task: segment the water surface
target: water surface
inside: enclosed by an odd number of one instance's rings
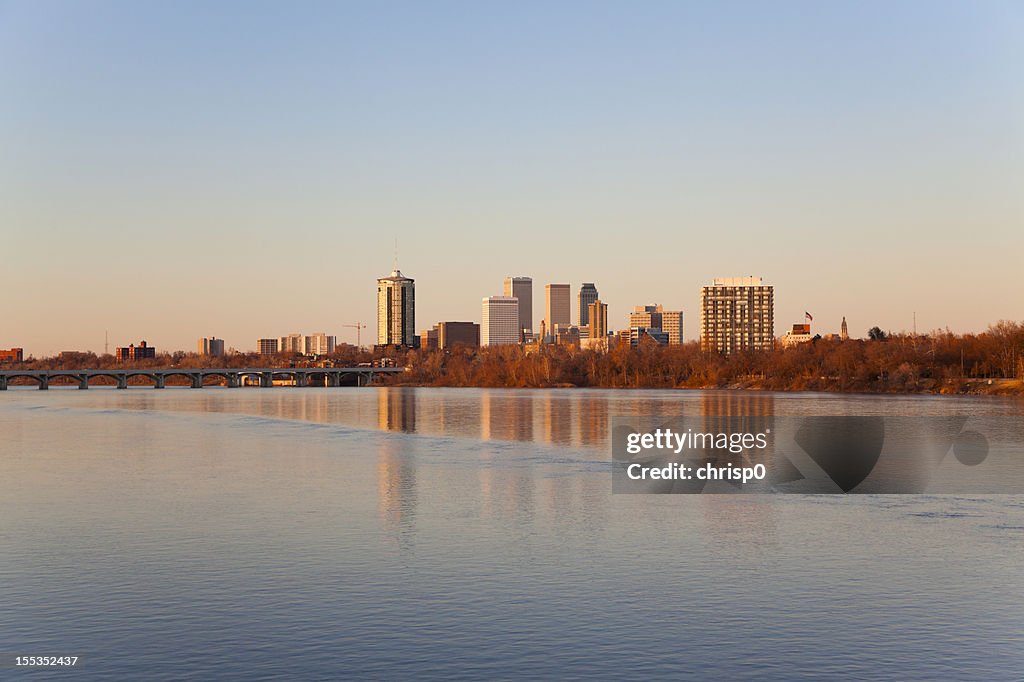
[[[668,391],[409,389],[147,389],[111,390],[8,390],[0,402],[0,652],[81,655],[80,677],[119,679],[258,678],[316,679],[538,677],[784,679],[1020,680],[1024,665],[1024,496],[631,496],[610,494],[608,422],[615,415],[738,414],[916,414],[1024,415],[1021,401],[988,398],[896,397]]]

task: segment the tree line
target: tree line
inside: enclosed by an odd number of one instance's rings
[[[451,351],[410,350],[396,360],[412,369],[391,381],[433,386],[659,388],[750,388],[798,391],[906,392],[966,393],[971,392],[1024,392],[1024,324],[1003,321],[989,327],[984,333],[957,335],[946,329],[922,335],[876,333],[873,339],[859,340],[818,339],[788,348],[733,353],[727,356],[702,350],[696,341],[671,347],[646,342],[635,348],[621,343],[606,353],[563,346],[544,346],[532,353],[521,347],[457,348]]]
[[[752,388],[769,390],[879,392],[925,392],[948,393],[987,392],[1024,393],[1024,324],[1004,320],[977,334],[954,334],[947,329],[919,335],[883,333],[875,327],[867,339],[817,339],[788,348],[721,354],[703,351],[696,341],[669,347],[650,341],[635,347],[620,343],[606,353],[550,344],[533,349],[517,346],[475,348],[460,346],[450,350],[419,349],[372,351],[341,343],[333,354],[314,361],[295,354],[264,356],[254,353],[237,353],[216,357],[180,352],[159,354],[156,358],[119,363],[112,355],[77,353],[39,359],[30,358],[18,366],[36,369],[211,367],[309,367],[324,363],[335,366],[353,366],[387,357],[410,371],[383,380],[387,382],[427,386],[486,387],[717,388]]]

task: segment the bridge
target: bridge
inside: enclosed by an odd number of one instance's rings
[[[341,386],[345,382],[354,381],[357,387],[371,384],[377,376],[405,372],[404,368],[359,366],[340,368],[239,368],[101,369],[57,370],[10,370],[0,371],[0,390],[7,390],[10,380],[25,377],[36,381],[40,390],[47,390],[54,379],[64,378],[78,384],[78,389],[89,389],[91,380],[102,377],[114,381],[118,389],[128,389],[129,378],[142,377],[151,381],[153,388],[165,388],[167,379],[173,377],[184,377],[192,389],[202,388],[207,377],[219,377],[228,388],[236,388],[244,385],[264,387],[272,387],[276,381],[287,381],[296,386]]]

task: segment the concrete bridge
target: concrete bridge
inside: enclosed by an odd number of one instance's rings
[[[363,386],[373,382],[376,376],[403,372],[404,368],[384,367],[348,367],[344,368],[246,368],[216,369],[204,368],[138,369],[26,370],[12,370],[0,371],[0,390],[6,390],[12,378],[26,377],[36,381],[40,390],[47,390],[53,379],[64,377],[76,382],[79,389],[88,389],[93,378],[104,377],[114,380],[118,389],[126,389],[130,378],[141,377],[149,379],[154,388],[161,389],[166,386],[166,380],[171,377],[186,377],[191,388],[202,388],[207,377],[221,377],[228,388],[236,388],[243,385],[271,387],[275,381],[285,380],[290,381],[296,386],[340,386],[344,382],[354,380],[357,386]]]

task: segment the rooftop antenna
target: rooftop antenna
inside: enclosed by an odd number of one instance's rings
[[[397,272],[398,270],[398,240],[396,235],[394,242],[394,261],[393,266],[394,264],[393,270]]]
[[[105,330],[104,354],[105,355],[109,354],[108,345],[109,339],[108,332],[109,331]]]

